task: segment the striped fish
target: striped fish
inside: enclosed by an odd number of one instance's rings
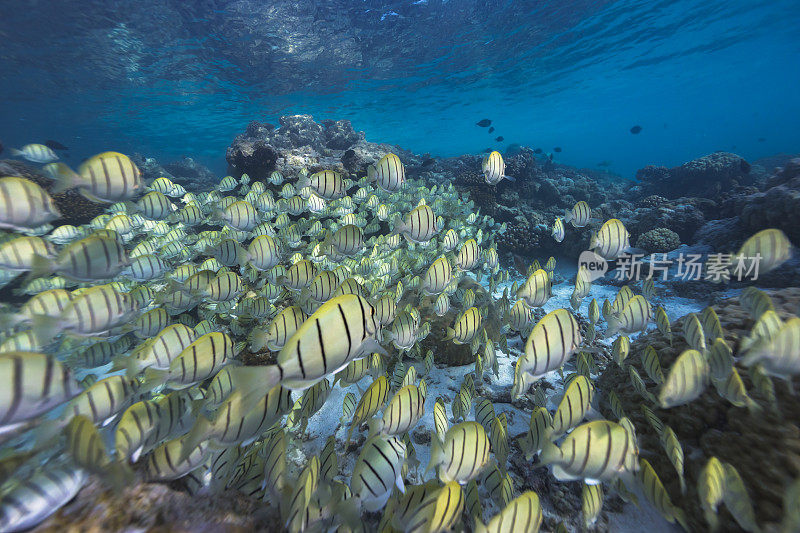
[[[581,496],[583,520],[584,525],[587,530],[594,525],[601,512],[603,504],[603,494],[602,485],[592,485],[583,483]]]
[[[594,394],[594,388],[589,379],[582,375],[577,375],[567,385],[563,396],[559,403],[552,422],[552,436],[557,437],[565,433],[577,425],[584,419],[590,408],[592,399]]]
[[[622,425],[605,420],[598,420],[582,424],[573,430],[564,440],[559,447],[547,441],[540,455],[541,462],[553,465],[553,474],[559,481],[565,481],[582,479],[591,484],[596,484],[601,481],[610,481],[619,475],[629,471],[632,459],[634,462],[637,454],[627,431]]]
[[[566,223],[571,223],[576,228],[580,228],[584,227],[588,224],[591,217],[591,210],[587,202],[579,200],[571,210],[566,210],[563,220]]]
[[[410,211],[403,219],[398,214],[394,220],[394,228],[391,235],[403,234],[409,242],[418,243],[428,243],[442,228],[437,225],[436,215],[429,205],[421,205]]]
[[[660,391],[658,400],[662,408],[668,408],[688,403],[699,397],[705,390],[709,380],[709,368],[705,357],[698,351],[691,348],[682,352],[674,362]]]
[[[219,332],[212,332],[198,338],[189,345],[176,357],[172,360],[168,369],[164,370],[151,367],[145,371],[145,378],[147,382],[163,383],[173,388],[181,388],[195,384],[211,377],[234,356],[234,342],[227,334]]]
[[[760,340],[750,349],[742,360],[744,366],[760,365],[767,374],[782,377],[788,377],[800,373],[800,359],[798,355],[800,351],[800,318],[792,317],[782,325],[772,338]]]
[[[481,253],[479,245],[475,239],[468,239],[461,247],[455,259],[454,263],[456,267],[463,271],[470,271],[476,267],[480,260]]]
[[[388,153],[381,158],[374,166],[374,179],[380,189],[389,192],[396,192],[401,189],[406,179],[404,166],[399,157],[392,153]]]
[[[239,200],[232,203],[223,209],[219,215],[220,219],[229,227],[239,231],[250,231],[254,228],[261,222],[261,218],[255,207],[249,202],[243,200]]]
[[[303,259],[294,264],[286,270],[286,274],[278,280],[285,288],[298,291],[309,285],[317,273],[316,267],[308,260]]]
[[[96,234],[72,243],[63,248],[53,260],[40,255],[35,256],[32,263],[30,278],[40,277],[53,273],[77,281],[94,281],[112,278],[119,274],[130,262],[123,246],[117,239]]]
[[[287,461],[286,457],[287,449],[287,436],[286,431],[281,428],[273,432],[265,441],[264,448],[266,452],[265,457],[263,479],[266,490],[264,498],[266,499],[269,495],[274,497],[280,494],[286,482],[286,477]]]
[[[212,421],[203,416],[198,417],[194,425],[187,435],[182,440],[182,447],[178,462],[188,457],[201,443],[211,442],[221,446],[242,445],[247,445],[257,438],[279,420],[284,414],[288,413],[292,405],[290,391],[278,385],[263,396],[253,409],[248,410],[242,402],[242,394],[238,391],[234,391],[217,410]]]
[[[618,317],[611,316],[608,320],[608,328],[606,332],[606,337],[610,336],[618,332],[629,333],[635,333],[646,329],[652,317],[652,309],[648,301],[641,295],[635,295],[623,308]]]
[[[532,382],[564,365],[580,346],[582,341],[579,325],[572,313],[565,309],[557,309],[544,316],[534,327],[526,342],[524,356],[518,359],[519,375],[515,377],[515,381],[511,396],[520,397],[525,393]]]
[[[262,235],[255,238],[248,246],[245,255],[239,255],[239,264],[247,263],[259,271],[268,271],[279,263],[282,256],[281,244],[271,236],[267,235]]]
[[[672,502],[663,484],[655,471],[646,459],[640,458],[639,462],[640,466],[638,474],[638,478],[646,498],[659,512],[667,522],[680,524],[686,531],[690,531],[686,518],[682,510],[676,507]]]
[[[53,192],[55,194],[77,187],[82,194],[89,199],[97,202],[112,203],[127,200],[136,196],[144,189],[144,185],[140,170],[126,155],[115,152],[104,152],[90,158],[79,166],[77,173],[73,171],[63,163],[53,163],[44,168],[45,172],[56,181]]]
[[[520,334],[524,334],[530,325],[532,318],[531,308],[527,306],[524,300],[518,300],[512,307],[508,315],[509,326],[510,326],[512,330],[520,332]]]
[[[706,351],[706,336],[702,325],[696,314],[692,313],[686,316],[683,325],[683,335],[686,342],[690,347],[702,352]]]
[[[527,279],[524,285],[516,292],[516,297],[522,299],[528,307],[532,308],[541,307],[548,301],[551,295],[551,282],[548,274],[544,269],[539,269],[532,273]]]
[[[311,187],[319,196],[327,200],[339,199],[345,196],[347,188],[344,180],[341,174],[332,170],[326,170],[312,174],[310,177],[304,175],[297,181],[297,188],[300,189],[307,187]]]
[[[734,362],[732,350],[722,338],[718,338],[709,344],[706,356],[708,361],[710,376],[713,381],[720,381],[726,379],[733,369]]]
[[[373,417],[385,404],[389,396],[390,389],[390,385],[386,376],[381,375],[373,381],[363,394],[356,407],[348,429],[347,442],[349,444],[354,429],[357,429],[359,425]]]
[[[58,155],[49,147],[47,145],[36,143],[31,143],[24,146],[20,149],[11,149],[11,155],[17,157],[22,157],[32,162],[42,164],[49,163],[58,159]]]
[[[716,457],[711,457],[700,472],[697,483],[697,491],[704,516],[712,531],[717,529],[718,523],[717,508],[722,501],[725,495],[726,475],[725,468],[722,462]]]
[[[670,321],[668,316],[665,310],[662,306],[657,306],[655,313],[655,319],[658,331],[667,338],[668,342],[672,345],[672,335]]]
[[[48,466],[29,477],[21,479],[0,501],[0,531],[25,531],[38,525],[73,499],[83,486],[87,478],[87,473],[82,469],[69,465],[54,467]]]
[[[169,269],[167,262],[157,255],[151,254],[142,255],[130,260],[130,265],[121,272],[123,276],[127,277],[134,281],[145,282],[155,280],[162,277]]]
[[[682,494],[686,492],[686,486],[684,476],[684,454],[683,449],[679,440],[672,428],[665,425],[660,433],[660,441],[670,461],[678,474]]]
[[[141,387],[141,383],[137,380],[118,375],[114,375],[98,381],[86,389],[70,401],[61,417],[65,422],[71,417],[84,416],[93,424],[101,424],[106,425],[110,422],[123,410],[129,407],[135,399]]]
[[[792,254],[792,245],[788,238],[780,229],[770,228],[761,231],[747,239],[733,258],[733,276],[738,276],[755,278],[756,275],[762,275],[777,268],[789,259]]]
[[[612,357],[619,367],[624,367],[624,362],[630,352],[630,339],[626,336],[618,336],[612,344]]]
[[[115,430],[115,447],[117,459],[126,459],[130,457],[133,462],[137,461],[141,454],[149,451],[165,439],[174,437],[176,433],[188,430],[193,417],[190,406],[197,396],[196,392],[189,390],[183,390],[170,393],[157,399],[138,402],[133,404],[122,414]]]
[[[628,368],[630,381],[634,389],[641,397],[650,402],[654,403],[657,401],[653,394],[648,391],[646,385],[638,372],[634,366],[629,366]]]
[[[511,181],[515,179],[505,175],[505,164],[499,151],[493,151],[485,157],[482,162],[482,174],[483,172],[485,182],[490,185],[496,185],[504,178]]]
[[[148,454],[144,462],[144,471],[147,479],[153,481],[166,481],[178,479],[201,467],[211,455],[211,450],[208,444],[204,442],[199,445],[182,461],[177,461],[183,450],[183,438],[178,438],[163,443]]]
[[[465,502],[464,494],[459,483],[452,481],[437,490],[433,489],[427,489],[423,499],[409,515],[402,525],[402,529],[407,532],[420,532],[440,533],[453,530],[460,518],[464,510]]]
[[[500,467],[504,469],[508,458],[509,449],[507,429],[501,418],[496,417],[491,420],[489,434],[492,453],[493,453]]]
[[[364,235],[362,229],[355,225],[349,224],[341,227],[334,233],[329,233],[320,246],[321,252],[328,255],[334,251],[338,254],[349,256],[356,254],[364,248]]]
[[[433,295],[442,293],[452,280],[452,268],[446,256],[442,255],[431,264],[426,273],[421,284],[421,288],[425,294]]]
[[[739,526],[746,531],[759,531],[759,527],[757,524],[754,509],[743,480],[737,470],[730,463],[724,463],[725,481],[725,488],[723,500],[727,509],[735,519]]]
[[[161,192],[157,191],[153,191],[146,193],[135,205],[135,209],[131,212],[137,212],[152,220],[161,220],[165,219],[177,209],[167,196]]]
[[[504,509],[494,516],[488,524],[484,525],[480,520],[476,520],[474,529],[475,533],[501,533],[512,532],[535,533],[540,529],[543,519],[543,511],[537,494],[533,491],[526,491],[506,505]]]
[[[81,392],[78,385],[66,367],[48,355],[36,352],[7,352],[0,355],[0,432],[8,431],[20,423],[45,413],[51,409],[70,400]]]
[[[555,241],[560,243],[564,240],[565,236],[565,229],[564,224],[561,218],[557,217],[554,222],[551,231],[551,235]]]
[[[174,324],[165,327],[149,340],[138,346],[129,356],[120,356],[115,359],[114,369],[126,369],[129,376],[135,375],[149,367],[161,369],[168,369],[172,361],[198,337],[193,329],[181,324]]]
[[[529,460],[544,447],[544,443],[549,439],[552,432],[552,428],[553,420],[549,412],[543,407],[537,407],[532,410],[528,431],[521,441],[521,446],[525,454],[527,460]]]
[[[664,380],[659,357],[655,349],[649,344],[642,355],[642,363],[647,374],[657,385],[661,384]]]
[[[479,423],[472,421],[465,421],[451,427],[446,433],[442,443],[437,439],[432,440],[430,461],[426,469],[426,473],[437,467],[439,478],[444,484],[454,480],[464,484],[477,477],[489,460],[490,442],[486,431]]]
[[[353,469],[350,486],[354,497],[358,499],[365,510],[372,512],[376,511],[384,507],[395,486],[402,492],[405,490],[401,470],[406,454],[406,448],[402,441],[396,437],[376,435],[365,442]]]
[[[51,260],[56,254],[55,249],[53,245],[39,237],[33,236],[21,236],[6,241],[0,244],[0,270],[17,273],[31,270],[33,266],[33,261],[36,256],[40,256]]]
[[[624,225],[619,219],[610,219],[603,224],[596,234],[592,234],[590,242],[590,249],[605,259],[610,260],[616,259],[630,249],[629,234]]]
[[[250,339],[250,346],[252,350],[259,351],[266,348],[272,351],[278,351],[284,346],[286,342],[300,327],[308,317],[298,306],[291,306],[282,310],[271,322],[266,330],[260,329],[254,329],[251,334]]]
[[[447,328],[446,336],[442,339],[445,341],[450,340],[457,344],[469,344],[473,338],[479,331],[481,327],[482,319],[481,312],[475,307],[470,307],[457,318],[453,328]]]
[[[740,342],[740,353],[745,354],[753,347],[757,345],[762,341],[767,342],[773,338],[780,330],[783,325],[783,322],[774,310],[768,310],[763,312],[753,325],[748,336]]]
[[[445,234],[442,240],[441,244],[444,251],[447,252],[451,251],[456,248],[459,242],[459,237],[457,232],[453,229],[449,229]]]
[[[52,338],[59,332],[68,332],[77,336],[99,336],[108,334],[112,329],[123,324],[132,318],[138,311],[138,305],[128,293],[121,293],[114,289],[112,285],[108,284],[88,288],[72,299],[57,319],[42,319],[38,317],[34,322],[34,330],[44,338]]]

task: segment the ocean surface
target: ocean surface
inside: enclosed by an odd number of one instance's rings
[[[274,121],[281,115],[310,112],[316,120],[348,118],[372,140],[395,143],[419,153],[450,156],[519,144],[551,151],[560,146],[556,160],[573,166],[606,169],[630,178],[645,164],[673,166],[717,149],[736,152],[750,160],[796,149],[800,141],[796,118],[800,116],[799,11],[794,0],[623,1],[404,1],[260,2],[252,0],[220,1],[4,1],[0,21],[2,79],[0,83],[0,143],[16,147],[40,138],[53,138],[73,149],[74,157],[83,158],[107,148],[109,139],[118,151],[146,153],[163,161],[189,155],[221,174],[225,169],[224,148],[251,120]],[[481,118],[493,119],[494,134],[474,125]],[[643,129],[637,136],[629,132],[637,124]]]

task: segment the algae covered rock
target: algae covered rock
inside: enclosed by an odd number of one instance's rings
[[[648,231],[640,236],[636,242],[637,247],[642,248],[651,253],[665,253],[678,248],[681,244],[680,238],[677,233],[667,228],[662,227]]]

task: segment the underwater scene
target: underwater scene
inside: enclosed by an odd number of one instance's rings
[[[0,532],[476,532],[800,532],[800,86],[800,8],[794,0],[606,0],[273,0],[4,0],[0,12]]]

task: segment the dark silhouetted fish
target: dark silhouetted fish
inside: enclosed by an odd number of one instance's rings
[[[69,148],[61,143],[57,141],[53,140],[47,140],[44,144],[50,148],[54,150],[69,150]]]
[[[493,126],[489,128],[488,131],[489,134],[493,133],[495,130],[495,129]]]
[[[479,126],[480,127],[487,127],[491,125],[492,121],[489,119],[484,118],[475,124]]]
[[[758,142],[764,142],[765,140],[765,138],[763,137],[759,137],[758,140]]]
[[[1,141],[0,143],[0,153],[1,155],[4,149],[4,147]]]
[[[633,134],[637,134],[641,132],[642,131],[642,127],[638,125],[634,125],[630,130],[631,133]]]
[[[431,165],[435,163],[435,160],[432,158],[428,158],[424,160],[423,159],[422,166],[425,167],[426,167]]]
[[[534,151],[534,153],[538,154],[542,154],[543,152],[544,151],[540,148],[536,148]]]
[[[483,151],[483,153],[491,153],[493,151],[492,148],[485,148]]]
[[[499,136],[494,139],[498,142],[502,142],[504,139],[504,137],[503,136]]]
[[[558,153],[562,152],[562,148],[560,147],[555,147],[554,150],[554,152]]]
[[[607,160],[605,160],[600,162],[595,166],[602,167],[610,167],[612,164],[612,162]]]
[[[522,146],[517,143],[510,143],[504,152],[504,156],[508,157],[512,157],[518,154],[522,151]]]

